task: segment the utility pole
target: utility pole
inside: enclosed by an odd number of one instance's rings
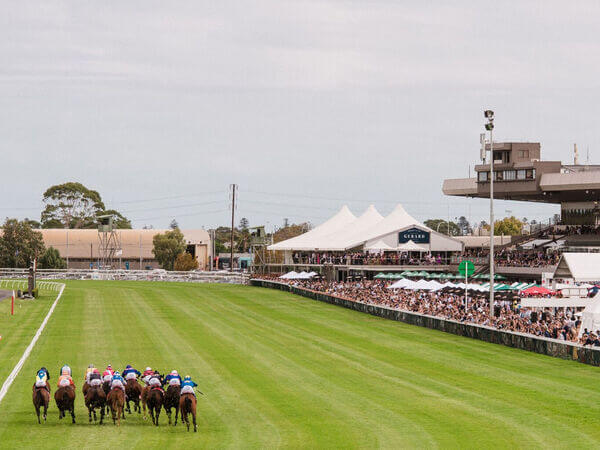
[[[233,248],[234,242],[234,231],[235,209],[235,202],[237,186],[236,184],[230,184],[232,198],[231,209],[232,216],[231,217],[231,228],[230,251],[230,271],[233,272],[233,264],[234,246]]]

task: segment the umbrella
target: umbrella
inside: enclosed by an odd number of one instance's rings
[[[429,273],[425,271],[421,271],[416,273],[416,276],[425,277],[425,278],[429,277]]]
[[[440,279],[442,275],[443,274],[435,273],[430,273],[429,276],[430,279]]]
[[[541,286],[536,285],[528,288],[520,292],[524,293],[522,294],[531,295],[547,295],[552,294],[552,291],[548,289]]]
[[[395,274],[391,274],[391,279],[402,279],[405,277],[403,276],[402,275],[398,273],[393,273]]]
[[[384,279],[386,278],[386,274],[382,273],[379,273],[373,277],[376,279]]]

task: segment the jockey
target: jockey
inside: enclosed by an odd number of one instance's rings
[[[146,367],[146,368],[142,375],[142,379],[147,385],[150,378],[153,374],[154,372],[151,367]]]
[[[43,367],[36,372],[35,385],[37,387],[41,387],[45,388],[50,393],[50,389],[48,381],[49,379],[49,375],[47,369]]]
[[[114,373],[110,364],[102,374],[102,378],[104,382],[110,382]]]
[[[87,368],[86,367],[85,377],[85,381],[89,383],[89,378],[90,376],[93,372],[95,368],[94,364],[89,364]]]
[[[127,365],[125,370],[121,373],[125,379],[126,380],[135,379],[142,374],[137,370],[135,369],[130,365]]]
[[[112,377],[111,385],[111,389],[118,388],[122,389],[124,393],[125,391],[125,381],[119,373],[117,370]]]
[[[151,388],[157,388],[162,389],[162,385],[160,379],[160,375],[158,371],[154,371],[152,375],[151,375],[149,379],[148,384]]]
[[[58,388],[63,387],[70,386],[74,388],[75,386],[72,378],[70,372],[70,368],[68,368],[68,366],[64,366],[60,377],[59,376],[58,383]],[[67,367],[67,369],[64,368],[65,367]]]
[[[181,395],[190,393],[196,396],[195,393],[194,389],[197,385],[196,383],[192,381],[191,377],[188,374],[184,379],[182,383],[182,386],[180,394]]]
[[[166,376],[164,380],[164,384],[168,384],[170,386],[177,385],[175,386],[180,386],[182,381],[181,378],[176,370],[172,370],[172,372]]]
[[[93,372],[89,374],[88,379],[88,384],[91,386],[98,386],[102,384],[102,377],[98,369],[94,367]]]
[[[72,371],[69,365],[65,364],[62,368],[61,366],[60,372],[62,375],[65,371],[65,370],[67,371],[69,376],[72,376]]]

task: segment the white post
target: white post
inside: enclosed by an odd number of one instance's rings
[[[493,200],[494,190],[493,192],[494,184],[494,167],[493,144],[493,130],[490,128],[490,177],[491,175],[490,182],[490,293],[489,297],[490,305],[490,326],[493,326],[494,308],[494,236],[494,219]]]
[[[465,271],[465,315],[468,305],[468,278],[467,271]]]

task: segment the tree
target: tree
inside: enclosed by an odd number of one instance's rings
[[[176,219],[172,219],[172,221],[170,223],[169,227],[174,230],[179,228],[178,221],[177,223]]]
[[[63,184],[52,186],[45,191],[43,195],[43,202],[47,205],[41,215],[42,224],[44,228],[49,228],[50,223],[53,226],[59,223],[65,228],[88,228],[95,223],[95,217],[100,213],[105,210],[105,206],[98,192],[87,188],[79,182],[68,182]]]
[[[175,261],[174,266],[174,270],[179,271],[189,271],[197,269],[199,265],[197,260],[190,253],[184,252],[178,255]]]
[[[113,215],[115,228],[126,229],[131,229],[131,222],[119,212],[113,209],[106,209],[100,195],[97,191],[89,189],[80,183],[76,182],[69,182],[52,186],[43,193],[43,201],[46,205],[41,214],[41,227],[46,228],[96,228],[98,215]]]
[[[39,221],[27,218],[23,219],[23,221],[28,223],[33,229],[38,229],[42,228],[41,224]]]
[[[494,235],[521,235],[523,227],[523,222],[513,216],[494,222]]]
[[[44,269],[63,269],[67,268],[66,262],[60,255],[58,250],[52,247],[48,247],[43,254],[39,259],[38,267]]]
[[[243,217],[240,219],[239,226],[240,230],[247,230],[249,226],[249,222],[247,218]]]
[[[454,222],[449,222],[449,227],[450,233],[448,233],[448,221],[444,219],[430,219],[425,221],[424,220],[424,224],[431,229],[438,232],[442,234],[448,234],[452,236],[456,236],[460,234],[460,229],[458,225]]]
[[[21,268],[29,267],[34,258],[42,254],[45,249],[42,235],[39,231],[34,231],[28,222],[7,218],[4,223],[2,236],[0,236],[0,267]]]
[[[153,254],[163,269],[168,270],[173,270],[174,264],[177,256],[185,251],[186,247],[184,237],[179,229],[174,229],[161,234],[156,234],[153,238]]]

